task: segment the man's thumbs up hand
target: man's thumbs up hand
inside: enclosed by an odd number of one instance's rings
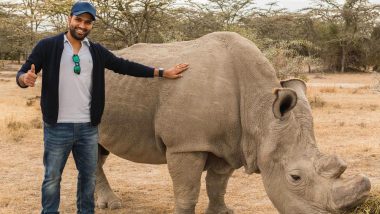
[[[30,71],[35,74],[35,65],[33,64],[32,63]]]
[[[35,65],[33,64],[32,63],[30,71],[29,69],[28,72],[23,75],[22,76],[23,83],[27,86],[34,87],[37,77],[35,70]]]

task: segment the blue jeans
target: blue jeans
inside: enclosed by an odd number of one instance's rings
[[[44,155],[43,160],[45,171],[44,180],[42,186],[42,214],[59,213],[58,211],[60,200],[60,186],[61,176],[70,152],[72,151],[76,166],[79,172],[78,176],[77,191],[77,214],[93,214],[95,206],[94,201],[94,196],[98,150],[98,126],[93,126],[89,123],[59,123],[52,125],[45,123],[44,126]]]

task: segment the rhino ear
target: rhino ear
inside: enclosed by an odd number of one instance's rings
[[[282,120],[288,117],[290,111],[296,106],[297,100],[297,95],[295,91],[291,89],[287,88],[278,88],[274,90],[274,94],[276,95],[276,98],[273,104],[273,112],[275,117]]]
[[[307,88],[306,84],[303,80],[294,78],[296,79],[292,79],[284,80],[280,81],[280,83],[283,88],[290,88],[294,90],[297,94],[298,99],[300,99],[307,100],[306,95]]]

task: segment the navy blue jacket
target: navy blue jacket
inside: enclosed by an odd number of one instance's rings
[[[44,122],[51,124],[57,123],[58,113],[58,106],[59,71],[61,58],[64,47],[64,33],[39,41],[26,61],[18,72],[16,77],[16,81],[19,86],[22,87],[18,81],[19,76],[25,73],[31,68],[31,64],[35,65],[36,74],[43,69],[41,99],[41,106]],[[115,56],[115,55],[99,44],[90,42],[90,46],[89,48],[93,59],[92,96],[90,112],[92,125],[97,125],[100,123],[104,108],[105,100],[105,77],[104,79],[105,68],[112,70],[117,73],[130,75],[137,77],[154,77],[154,68],[149,67],[130,61]]]

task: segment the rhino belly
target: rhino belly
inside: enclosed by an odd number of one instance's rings
[[[157,103],[157,97],[154,93],[157,87],[150,79],[130,77],[124,76],[110,72],[106,76],[106,100],[105,107],[100,128],[100,143],[110,152],[122,158],[132,161],[142,163],[161,164],[166,163],[165,152],[165,146],[155,139],[154,119]]]
[[[166,163],[165,152],[165,148],[163,144],[158,144],[155,139],[154,134],[151,127],[147,126],[143,127],[141,124],[135,123],[130,122],[125,124],[115,123],[115,120],[110,120],[111,122],[106,122],[107,118],[100,126],[100,144],[106,148],[110,152],[120,157],[134,162],[143,163],[158,164],[162,164]]]

